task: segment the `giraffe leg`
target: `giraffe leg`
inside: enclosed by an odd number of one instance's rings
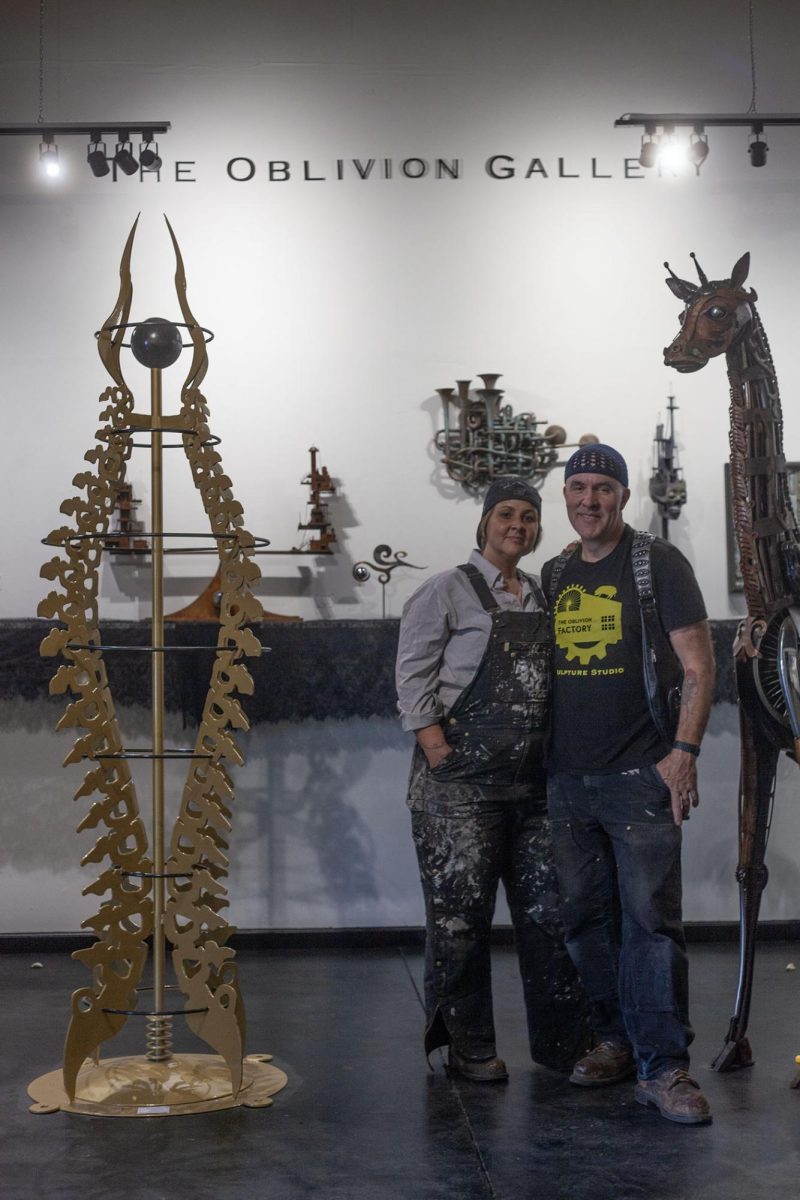
[[[740,703],[741,753],[741,770],[739,790],[739,861],[736,874],[739,885],[740,909],[740,953],[738,985],[734,1010],[723,1047],[711,1064],[712,1069],[722,1072],[753,1065],[752,1051],[746,1034],[751,1003],[758,918],[762,894],[767,882],[768,874],[764,861],[775,782],[778,753]]]

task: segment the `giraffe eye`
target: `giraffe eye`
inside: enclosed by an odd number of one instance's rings
[[[728,310],[722,306],[718,305],[713,305],[706,311],[706,315],[716,320],[722,319],[728,315]]]

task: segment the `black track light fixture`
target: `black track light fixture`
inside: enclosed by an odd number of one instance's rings
[[[49,178],[57,178],[60,174],[60,166],[57,146],[54,141],[54,134],[47,132],[43,134],[39,149],[39,159],[42,172]]]
[[[87,153],[87,162],[94,176],[98,178],[105,176],[111,172],[106,152],[106,147],[101,135],[100,131],[94,130],[90,134],[90,141]]]
[[[759,168],[765,166],[767,160],[768,144],[762,139],[763,129],[763,123],[759,121],[752,124],[751,129],[751,138],[748,144],[748,152],[750,156],[751,166]]]
[[[113,160],[116,166],[129,176],[135,174],[139,168],[138,160],[133,156],[129,131],[120,129],[118,135],[118,139]]]
[[[157,172],[162,165],[155,137],[170,131],[171,122],[152,120],[146,123],[139,121],[120,123],[99,122],[85,123],[40,123],[20,125],[0,124],[0,136],[19,136],[36,137],[40,142],[39,158],[43,172],[51,178],[61,174],[58,148],[55,143],[55,138],[79,136],[90,139],[86,158],[93,175],[98,179],[111,173],[111,163],[128,176],[136,174],[141,166],[144,171]],[[114,156],[108,157],[104,140],[105,135],[117,137]],[[131,135],[141,135],[140,160],[136,159],[132,151]]]
[[[688,158],[695,166],[698,171],[700,167],[708,156],[709,150],[708,140],[702,124],[695,126],[690,137],[687,153]]]
[[[154,141],[153,131],[145,130],[142,133],[142,141],[139,152],[139,164],[143,170],[153,172],[158,172],[163,164],[159,154],[158,143]]]
[[[762,135],[766,125],[800,126],[800,113],[751,113],[626,113],[614,122],[615,127],[643,127],[642,142],[638,161],[643,168],[662,164],[662,151],[666,150],[670,135],[682,130],[689,131],[688,144],[684,143],[685,156],[698,172],[710,152],[706,128],[710,126],[748,128],[750,132],[748,151],[752,167],[762,167],[766,165],[769,147]]]
[[[645,132],[642,136],[642,143],[639,158],[639,164],[644,168],[649,169],[655,166],[658,150],[658,141],[655,137],[656,129],[655,125],[646,125]]]

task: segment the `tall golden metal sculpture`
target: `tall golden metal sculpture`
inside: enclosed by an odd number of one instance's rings
[[[261,575],[251,556],[259,540],[247,531],[208,425],[208,406],[199,388],[207,368],[206,340],[213,336],[199,325],[189,308],[182,255],[167,220],[176,258],[175,285],[183,322],[129,322],[132,294],[130,264],[137,217],[121,258],[119,299],[98,335],[99,356],[114,382],[101,396],[103,425],[85,459],[91,465],[72,481],[85,494],[65,500],[60,511],[76,522],[55,530],[45,541],[60,552],[43,566],[41,574],[58,585],[39,606],[39,615],[57,621],[42,643],[42,655],[64,657],[50,684],[50,693],[74,695],[56,728],[82,731],[64,763],[91,762],[75,798],[95,797],[78,828],[102,830],[82,863],[102,865],[98,877],[84,892],[101,898],[96,914],[82,923],[98,940],[73,955],[91,970],[91,983],[74,993],[62,1069],[37,1078],[29,1087],[34,1112],[68,1111],[101,1115],[170,1115],[243,1105],[261,1108],[287,1083],[285,1074],[269,1064],[270,1055],[244,1055],[245,1017],[230,938],[234,930],[224,916],[233,787],[225,764],[243,762],[231,731],[249,727],[236,694],[252,694],[254,683],[243,659],[260,654],[262,646],[247,625],[262,616],[261,605],[249,590]],[[164,737],[164,656],[172,650],[164,641],[163,572],[166,537],[196,536],[165,533],[163,515],[163,451],[182,444],[219,554],[222,598],[209,690],[193,750],[168,748]],[[152,565],[152,745],[144,749],[124,746],[104,665],[104,651],[127,649],[103,645],[98,616],[99,565],[126,465],[135,445],[150,448],[152,527],[149,533]],[[188,757],[190,765],[168,853],[165,846],[164,761]],[[180,328],[187,329],[193,354],[176,415],[162,413],[162,370],[176,361],[183,349]],[[146,1054],[100,1061],[99,1046],[116,1035],[131,1016],[144,1017]],[[120,349],[126,347],[150,370],[151,412],[138,412],[120,366]],[[129,766],[131,759],[152,760],[152,837],[150,846]],[[172,1051],[172,1023],[177,1014],[215,1054],[177,1054]],[[166,946],[170,945],[175,984],[166,983]],[[170,1008],[168,997],[181,992],[184,1008]],[[152,986],[142,987],[149,956],[152,964]],[[170,432],[181,440],[164,443]],[[140,994],[151,998],[140,1008]],[[133,442],[146,433],[150,442]]]

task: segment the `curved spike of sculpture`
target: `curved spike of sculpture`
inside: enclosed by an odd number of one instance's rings
[[[719,1071],[750,1065],[753,1056],[746,1034],[751,1003],[756,931],[761,896],[768,877],[764,863],[779,752],[785,749],[800,763],[800,694],[796,689],[797,630],[800,625],[800,537],[789,497],[783,443],[780,394],[769,345],[754,304],[755,294],[742,288],[749,269],[749,253],[738,260],[728,281],[712,282],[688,295],[680,330],[664,353],[665,364],[685,373],[701,369],[712,358],[725,353],[730,385],[730,471],[733,516],[748,615],[739,628],[734,646],[741,733],[741,767],[739,791],[739,861],[736,873],[740,892],[740,973],[734,1010],[723,1048],[712,1065]]]
[[[704,286],[708,284],[709,280],[699,263],[699,262],[694,252],[690,252],[690,256],[694,263],[701,285]]]
[[[666,281],[667,285],[676,297],[687,303],[691,301],[699,290],[697,286],[677,276],[666,260],[663,265],[670,272],[670,276]]]
[[[164,217],[174,249],[176,260],[175,287],[181,312],[188,327],[193,346],[193,355],[190,367],[183,385],[184,390],[191,386],[199,387],[207,371],[208,361],[203,333],[190,308],[187,296],[187,286],[184,265],[178,242],[166,214]]]
[[[121,369],[119,352],[124,338],[124,328],[111,329],[110,326],[126,324],[130,311],[133,292],[130,265],[134,240],[139,218],[138,214],[126,241],[120,263],[120,287],[116,303],[100,330],[98,338],[98,350],[101,360],[109,373],[121,388],[127,388]]]

